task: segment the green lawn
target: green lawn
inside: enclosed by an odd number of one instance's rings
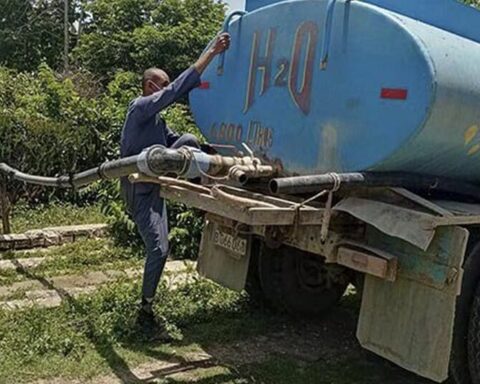
[[[39,229],[46,227],[54,226],[73,225],[88,224],[105,223],[107,219],[100,209],[99,205],[88,205],[84,207],[80,207],[70,204],[55,203],[47,206],[41,205],[33,207],[23,204],[18,204],[14,210],[11,219],[11,228],[13,233],[22,233],[28,230]]]

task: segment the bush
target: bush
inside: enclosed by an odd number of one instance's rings
[[[0,143],[0,160],[30,173],[45,175],[65,174],[77,169],[83,169],[100,162],[104,157],[103,146],[98,136],[97,117],[98,101],[80,96],[69,78],[61,79],[46,65],[41,65],[37,75],[19,72],[0,67]],[[7,182],[7,194],[9,203],[13,204],[23,197],[33,203],[40,200],[47,201],[53,192],[37,186],[27,186],[21,183]]]
[[[185,205],[172,202],[167,202],[170,230],[169,237],[171,254],[174,258],[181,259],[197,259],[199,248],[203,226],[203,216],[201,212],[197,210],[189,208]]]
[[[97,166],[106,160],[118,157],[118,142],[128,102],[138,91],[139,80],[131,73],[119,72],[101,95],[102,88],[87,71],[76,73],[68,77],[59,77],[47,65],[41,65],[37,74],[23,73],[0,67],[0,156],[0,162],[4,162],[28,173],[50,176],[73,173]],[[7,191],[9,206],[16,203],[21,197],[31,204],[48,201],[54,196],[72,201],[79,202],[74,193],[67,191],[60,191],[11,181],[7,181]],[[83,194],[84,201],[89,196]]]
[[[84,30],[73,52],[74,59],[81,67],[86,68],[107,81],[119,70],[140,72],[152,66],[163,68],[172,76],[176,76],[193,62],[219,30],[225,15],[225,8],[223,4],[209,0],[166,0],[159,2],[151,0],[97,0],[86,3],[86,11],[90,16],[84,20]]]

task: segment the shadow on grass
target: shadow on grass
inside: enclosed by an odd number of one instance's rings
[[[142,344],[134,340],[134,335],[123,340],[122,348],[140,352],[152,358],[166,363],[165,368],[151,370],[145,378],[137,376],[129,366],[127,362],[117,351],[114,344],[105,337],[99,336],[94,322],[88,312],[88,307],[79,304],[78,300],[65,289],[57,286],[46,278],[23,267],[16,259],[12,258],[12,262],[15,266],[18,273],[29,279],[38,281],[46,289],[55,291],[67,305],[75,309],[75,312],[83,321],[72,323],[81,333],[87,337],[100,357],[107,363],[114,376],[121,382],[127,384],[137,384],[152,383],[152,380],[159,379],[167,383],[174,383],[178,381],[168,376],[179,374],[186,374],[202,369],[214,368],[219,366],[218,361],[213,357],[192,361],[174,353],[168,353],[153,349],[159,345],[148,341]],[[224,373],[196,381],[197,383],[208,384],[218,384],[235,379],[237,375]],[[185,344],[187,342],[181,342],[177,345]]]
[[[373,382],[383,382],[391,384],[426,384],[430,382],[419,378],[363,350],[356,341],[355,331],[359,302],[356,296],[347,296],[340,305],[321,321],[308,321],[275,315],[269,312],[247,308],[244,312],[215,315],[215,321],[193,324],[184,328],[184,341],[171,344],[171,348],[164,348],[158,343],[141,343],[133,337],[122,339],[122,348],[142,354],[165,364],[153,364],[151,369],[147,366],[140,377],[131,370],[126,361],[107,338],[98,336],[96,326],[88,311],[88,306],[79,305],[76,299],[64,289],[57,287],[45,278],[23,268],[20,263],[16,263],[18,272],[30,279],[35,279],[49,290],[54,290],[85,320],[76,325],[89,339],[98,354],[109,366],[119,382],[136,384],[153,382],[178,384],[192,382],[203,384],[240,383],[311,384],[365,384]],[[189,355],[182,350],[193,344],[198,344],[200,353]]]
[[[173,346],[184,347],[194,344],[198,345],[207,359],[194,362],[186,360],[177,354],[170,354],[157,350],[158,345],[128,343],[125,347],[142,353],[154,359],[169,359],[178,362],[172,367],[150,372],[152,378],[165,379],[161,382],[176,384],[193,382],[204,384],[237,383],[308,384],[369,384],[373,382],[396,384],[432,384],[432,382],[421,378],[402,369],[361,348],[355,337],[356,324],[360,302],[358,297],[345,297],[341,304],[322,320],[305,321],[258,311],[248,312],[234,316],[221,316],[213,322],[193,325],[184,328],[185,338]],[[201,368],[216,368],[224,368],[210,373],[194,372]],[[181,373],[191,372],[185,376]]]
[[[112,343],[107,340],[94,337],[95,333],[95,325],[89,320],[88,320],[80,325],[82,333],[85,333],[89,338],[98,354],[106,361],[115,375],[122,383],[135,384],[145,383],[146,381],[138,378],[131,370],[126,362],[116,351]],[[63,301],[73,306],[81,312],[77,312],[86,319],[90,319],[85,309],[82,306],[76,305],[76,299],[64,289],[56,286],[45,278],[29,271],[22,266],[17,260],[12,259],[12,261],[16,267],[18,272],[28,278],[39,281],[45,288],[56,291]]]

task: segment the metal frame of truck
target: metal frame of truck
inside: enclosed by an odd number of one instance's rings
[[[274,197],[270,195],[224,185],[202,186],[166,177],[153,178],[133,175],[130,180],[155,182],[161,184],[161,196],[207,212],[198,265],[201,274],[227,287],[238,290],[244,289],[252,273],[262,280],[258,257],[265,257],[268,263],[280,259],[289,251],[296,260],[306,258],[312,269],[312,255],[328,273],[322,284],[330,284],[335,293],[318,302],[318,308],[312,308],[313,313],[327,311],[342,295],[352,271],[365,275],[362,292],[362,301],[357,331],[357,336],[362,346],[410,371],[439,382],[447,378],[450,370],[454,374],[466,364],[468,323],[466,305],[470,308],[476,283],[480,275],[474,241],[469,242],[470,231],[475,236],[476,226],[480,224],[480,206],[473,204],[429,201],[404,189],[396,188],[357,188],[344,192],[325,191],[322,202],[302,199],[291,196]],[[282,290],[287,288],[279,286],[273,296],[277,303],[281,303]],[[272,270],[260,262],[263,266],[263,274],[272,275]],[[291,284],[280,277],[276,284]],[[260,289],[272,290],[268,283]],[[295,275],[299,271],[283,271]]]

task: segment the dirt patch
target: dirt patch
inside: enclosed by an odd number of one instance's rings
[[[242,365],[265,361],[273,355],[281,355],[301,361],[309,362],[324,361],[332,361],[349,352],[358,350],[353,329],[336,326],[331,323],[300,323],[295,326],[285,324],[282,331],[256,337],[229,345],[215,344],[205,349],[212,355],[220,356],[224,363]]]
[[[215,343],[205,347],[205,351],[227,364],[244,365],[261,362],[269,359],[272,355],[283,356],[296,360],[308,363],[320,361],[332,361],[342,358],[351,353],[357,353],[362,350],[355,338],[356,320],[356,314],[350,308],[338,307],[323,319],[313,320],[307,320],[283,318],[280,323],[273,325],[270,332],[233,343],[227,344]]]

